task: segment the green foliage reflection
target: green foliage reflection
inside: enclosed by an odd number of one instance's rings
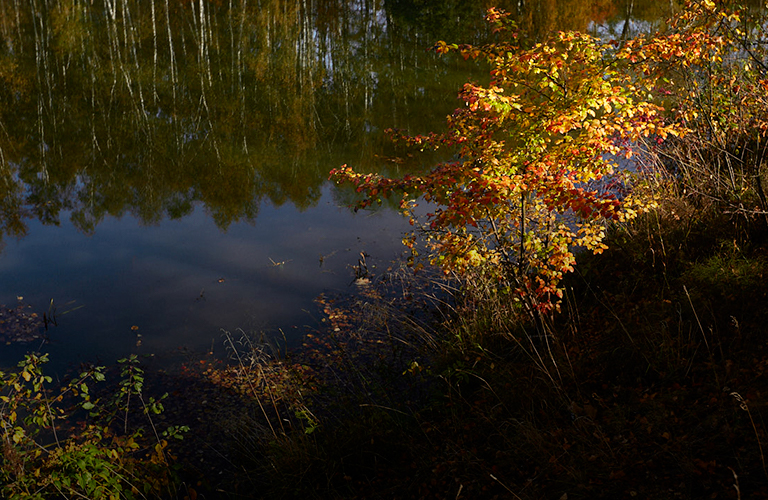
[[[231,0],[227,2],[151,0],[8,0],[0,5],[0,234],[23,237],[27,218],[55,225],[66,215],[84,233],[92,233],[104,217],[131,214],[146,224],[184,216],[201,204],[223,230],[235,221],[254,221],[262,202],[289,203],[303,210],[318,201],[328,168],[355,151],[360,165],[371,164],[386,142],[380,131],[394,126],[416,133],[429,130],[455,107],[455,92],[471,73],[486,74],[473,63],[446,63],[423,50],[443,38],[484,42],[489,30],[477,22],[491,2],[403,0],[385,2],[381,0],[308,2]],[[520,24],[533,38],[557,26],[586,30],[618,10],[607,0],[591,4],[550,0],[530,3],[499,2],[517,15]]]

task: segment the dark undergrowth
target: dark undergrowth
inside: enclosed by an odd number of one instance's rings
[[[768,269],[765,233],[755,221],[736,221],[714,212],[691,208],[679,199],[610,234],[609,250],[598,256],[582,256],[576,273],[569,277],[561,313],[544,329],[531,327],[507,297],[489,294],[471,301],[437,280],[410,278],[394,273],[377,278],[356,297],[319,298],[327,329],[308,335],[302,350],[278,357],[229,337],[235,364],[191,363],[182,380],[176,415],[170,403],[163,418],[182,420],[193,428],[177,460],[186,468],[183,496],[201,498],[555,498],[768,498],[765,421],[768,357],[764,336],[768,317],[764,279]],[[202,397],[211,411],[190,413],[181,402],[186,398],[199,405]]]

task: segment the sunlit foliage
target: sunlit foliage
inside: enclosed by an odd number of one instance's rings
[[[665,123],[661,107],[653,102],[644,85],[625,64],[625,51],[618,57],[614,46],[579,32],[559,32],[532,47],[523,49],[516,41],[515,26],[505,13],[491,8],[486,18],[501,36],[499,43],[478,46],[437,43],[437,53],[457,52],[467,58],[485,59],[491,66],[489,85],[466,84],[459,95],[464,105],[449,116],[446,133],[398,137],[413,148],[453,148],[456,160],[439,164],[426,174],[392,179],[373,174],[360,175],[346,165],[331,174],[336,180],[350,182],[367,195],[362,207],[393,193],[404,194],[402,207],[415,223],[422,222],[431,252],[429,261],[461,276],[477,271],[511,290],[533,311],[547,312],[557,308],[562,292],[558,286],[564,273],[572,271],[578,247],[598,253],[602,251],[607,221],[627,221],[652,202],[621,192],[626,186],[616,176],[618,157],[632,157],[634,144],[649,135],[660,141],[681,131],[679,126]],[[417,197],[436,207],[423,218],[413,216]],[[604,188],[611,179],[618,183],[619,191]],[[417,238],[412,235],[406,242],[413,249]]]

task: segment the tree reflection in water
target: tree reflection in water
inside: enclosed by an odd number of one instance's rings
[[[417,161],[387,162],[382,158],[397,155],[382,131],[394,127],[417,133],[438,129],[456,105],[456,95],[464,81],[487,79],[487,70],[473,62],[439,57],[428,49],[438,40],[481,44],[492,36],[482,18],[487,6],[496,5],[514,13],[530,42],[551,29],[575,29],[618,36],[629,18],[635,27],[656,23],[656,2],[647,0],[238,0],[8,0],[0,2],[0,251],[7,237],[23,237],[37,245],[81,245],[71,227],[89,236],[98,233],[104,240],[84,242],[77,251],[24,249],[24,269],[14,263],[20,254],[0,253],[5,294],[12,297],[22,285],[36,289],[38,302],[77,300],[76,308],[88,300],[89,324],[73,326],[91,339],[119,327],[116,319],[95,316],[120,314],[122,323],[141,315],[169,336],[184,329],[220,327],[223,315],[251,307],[251,315],[272,313],[295,298],[296,290],[315,293],[306,283],[313,279],[321,291],[327,274],[313,275],[296,260],[282,269],[256,270],[255,259],[285,261],[288,248],[304,247],[314,271],[319,253],[332,254],[342,245],[333,233],[347,219],[306,223],[312,230],[298,235],[278,231],[280,225],[318,208],[314,217],[338,217],[318,203],[325,196],[345,205],[356,193],[326,184],[329,170],[347,162],[359,170],[419,169]],[[213,247],[211,231],[199,225],[202,214],[230,238],[214,244],[216,254],[226,254],[226,264],[237,259],[243,281],[227,278],[228,294],[215,298],[208,274],[222,262],[198,264],[215,250],[181,250],[191,237]],[[146,226],[162,225],[164,248],[156,237],[115,222],[126,215]],[[180,298],[197,297],[204,286],[208,317],[194,316]],[[258,227],[244,232],[236,223],[254,223],[259,218]],[[130,242],[147,237],[146,249]],[[89,283],[73,285],[84,273]],[[170,226],[168,220],[188,222]]]

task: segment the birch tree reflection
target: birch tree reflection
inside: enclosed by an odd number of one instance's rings
[[[439,59],[424,50],[440,38],[478,43],[487,33],[481,19],[487,4],[469,1],[385,0],[7,0],[0,2],[0,236],[24,236],[29,218],[56,225],[66,216],[83,232],[93,233],[102,219],[130,214],[146,224],[185,216],[200,204],[223,230],[236,221],[254,221],[263,202],[307,208],[318,200],[329,169],[351,159],[366,164],[385,147],[381,131],[390,127],[429,131],[455,107],[455,93],[471,68]],[[590,24],[593,10],[561,7],[585,2],[501,2],[533,30],[550,28],[567,16],[569,23]],[[540,27],[529,15],[554,12]]]

